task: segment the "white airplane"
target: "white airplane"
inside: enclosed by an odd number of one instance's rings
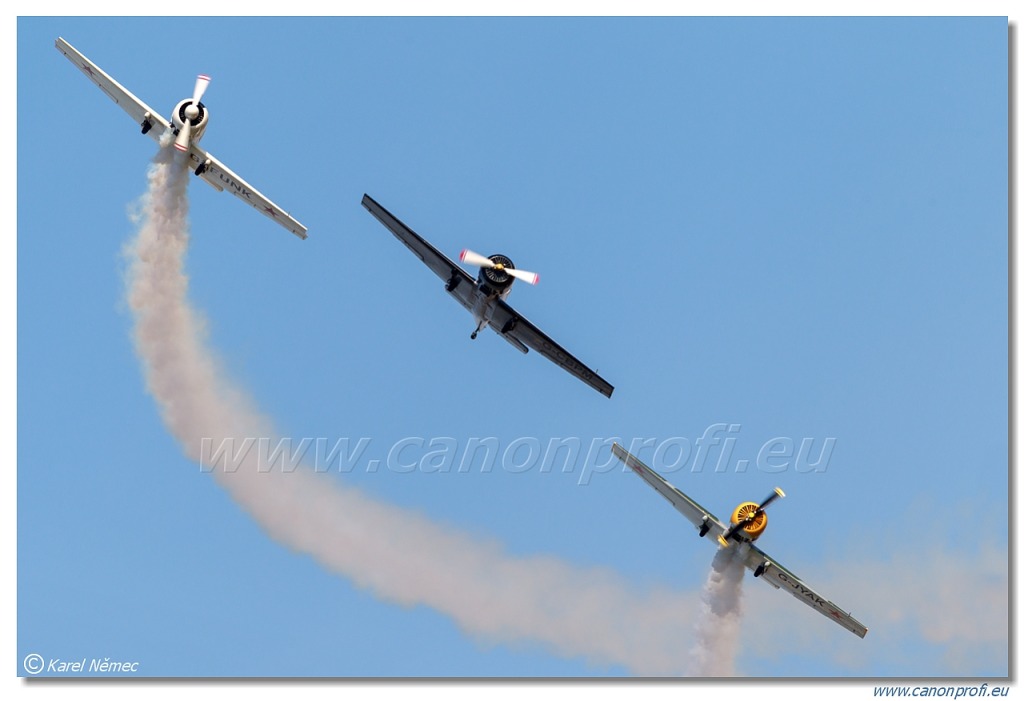
[[[616,443],[612,447],[612,453],[664,497],[698,529],[698,536],[703,537],[711,533],[723,548],[737,542],[745,566],[753,571],[755,578],[760,578],[777,589],[783,589],[801,601],[863,639],[868,629],[845,611],[813,590],[793,573],[771,558],[752,543],[764,532],[767,525],[766,507],[775,499],[786,496],[778,487],[762,503],[744,502],[734,510],[728,527],[712,514],[665,480],[660,475]]]
[[[174,147],[187,155],[195,174],[219,191],[227,190],[302,239],[307,238],[308,229],[242,179],[213,156],[198,145],[209,121],[209,113],[205,105],[200,101],[210,81],[209,75],[198,75],[192,97],[179,102],[172,113],[170,122],[136,97],[63,39],[58,37],[54,45],[106,94],[125,110],[141,127],[142,134],[147,134],[159,142],[169,129],[175,136]]]
[[[480,331],[489,326],[523,354],[532,348],[609,398],[615,388],[573,356],[505,302],[515,279],[536,285],[539,275],[515,268],[511,260],[502,255],[483,256],[464,249],[459,260],[482,269],[476,279],[400,221],[368,195],[364,195],[362,205],[445,282],[445,289],[473,314],[478,325],[471,335],[474,340]]]

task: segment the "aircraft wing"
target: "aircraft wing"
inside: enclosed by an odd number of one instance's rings
[[[55,46],[109,97],[130,115],[135,122],[141,126],[145,121],[153,125],[146,133],[158,142],[165,131],[172,127],[167,120],[121,85],[62,38],[55,40]]]
[[[614,443],[612,447],[613,454],[664,497],[686,518],[697,528],[709,527],[704,536],[710,535],[712,543],[726,531],[726,527],[710,512],[668,482],[659,474],[627,451],[619,443]]]
[[[193,171],[202,164],[207,164],[199,176],[219,191],[226,190],[302,239],[307,239],[307,228],[263,195],[208,152],[194,143],[190,147],[188,154]]]
[[[467,272],[403,223],[368,195],[364,194],[361,204],[403,243],[429,268],[450,286],[451,281],[455,281],[455,286],[448,291],[465,307],[472,312],[476,285],[475,279]]]
[[[763,565],[767,565],[760,578],[775,587],[787,591],[796,598],[860,637],[864,638],[868,629],[850,614],[806,585],[800,578],[767,555],[753,544],[749,544],[745,559],[745,565],[750,569],[755,571]]]
[[[502,300],[498,298],[489,325],[502,336],[516,347],[524,346],[533,349],[607,397],[611,397],[614,387],[558,344],[537,327]],[[502,332],[510,323],[512,327],[506,332]]]

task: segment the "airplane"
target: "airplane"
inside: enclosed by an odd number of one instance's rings
[[[489,326],[516,349],[525,354],[532,348],[607,397],[611,397],[614,387],[569,353],[505,302],[516,279],[535,285],[539,278],[536,274],[519,269],[505,256],[498,254],[486,257],[464,249],[459,259],[468,264],[481,267],[476,279],[404,224],[368,195],[364,194],[361,204],[445,282],[445,289],[475,316],[477,325],[470,338],[475,339],[480,331]]]
[[[217,159],[198,145],[209,122],[209,111],[201,101],[211,77],[204,75],[198,75],[192,96],[181,101],[174,107],[170,122],[136,97],[62,38],[56,38],[55,46],[93,82],[140,125],[142,134],[147,134],[159,143],[168,130],[174,135],[174,147],[186,155],[195,174],[219,191],[227,190],[303,240],[307,237],[307,228],[256,190]]]
[[[735,543],[740,549],[739,554],[745,566],[753,572],[755,578],[760,578],[777,589],[782,589],[861,638],[865,637],[868,629],[836,604],[814,591],[796,575],[784,567],[753,544],[763,533],[767,525],[766,506],[785,495],[778,487],[761,503],[743,502],[734,510],[728,526],[668,482],[659,474],[615,442],[611,448],[614,455],[664,497],[697,528],[699,537],[713,534],[721,547],[730,547]]]

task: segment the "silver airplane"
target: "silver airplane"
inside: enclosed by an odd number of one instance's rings
[[[698,535],[703,538],[711,533],[720,547],[739,547],[744,565],[753,572],[755,578],[759,578],[776,588],[785,590],[796,598],[861,638],[865,637],[868,629],[850,614],[812,589],[792,572],[784,567],[753,544],[763,533],[767,525],[766,506],[785,495],[778,487],[761,503],[743,501],[733,512],[728,526],[689,497],[668,482],[656,472],[616,443],[612,447],[613,454],[665,498],[698,529]]]
[[[140,125],[142,134],[148,135],[159,143],[166,132],[171,131],[175,137],[174,148],[187,155],[194,173],[218,191],[226,190],[302,239],[307,237],[307,229],[290,215],[264,196],[199,145],[210,118],[209,111],[201,101],[211,78],[206,75],[198,75],[192,96],[181,101],[175,106],[169,121],[136,97],[62,38],[58,38],[54,45],[94,83]]]

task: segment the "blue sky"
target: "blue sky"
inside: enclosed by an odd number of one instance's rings
[[[564,470],[501,460],[491,469],[437,470],[425,458],[430,440],[495,437],[501,446],[648,439],[642,458],[719,516],[778,485],[787,491],[759,545],[868,625],[868,638],[859,640],[786,595],[748,578],[739,671],[752,676],[819,677],[1002,676],[1007,674],[1007,35],[1005,18],[971,19],[343,19],[33,18],[17,22],[18,665],[25,656],[137,658],[146,676],[398,676],[605,677],[637,673],[627,663],[564,650],[530,636],[487,637],[425,603],[404,604],[279,543],[182,452],[147,393],[124,300],[125,244],[135,231],[127,213],[143,193],[154,143],[52,47],[61,35],[147,103],[167,113],[203,72],[214,77],[204,100],[212,116],[202,145],[310,228],[304,243],[202,182],[191,184],[190,297],[207,321],[208,341],[225,372],[273,422],[277,436],[368,443],[351,472],[320,475],[328,492],[339,483],[495,547],[508,559],[547,556],[576,572],[609,571],[638,591],[665,588],[681,601],[699,592],[713,553],[674,510],[634,476],[581,455]],[[443,293],[442,284],[359,205],[366,192],[452,258],[463,248],[505,254],[542,277],[536,289],[517,285],[509,302],[617,387],[608,400],[534,353],[522,357],[490,332],[471,342],[472,319]],[[719,472],[720,443],[702,470],[678,453],[717,424],[730,425],[735,447]],[[775,439],[833,450],[817,468],[758,455]],[[466,599],[489,595],[463,580]]]

